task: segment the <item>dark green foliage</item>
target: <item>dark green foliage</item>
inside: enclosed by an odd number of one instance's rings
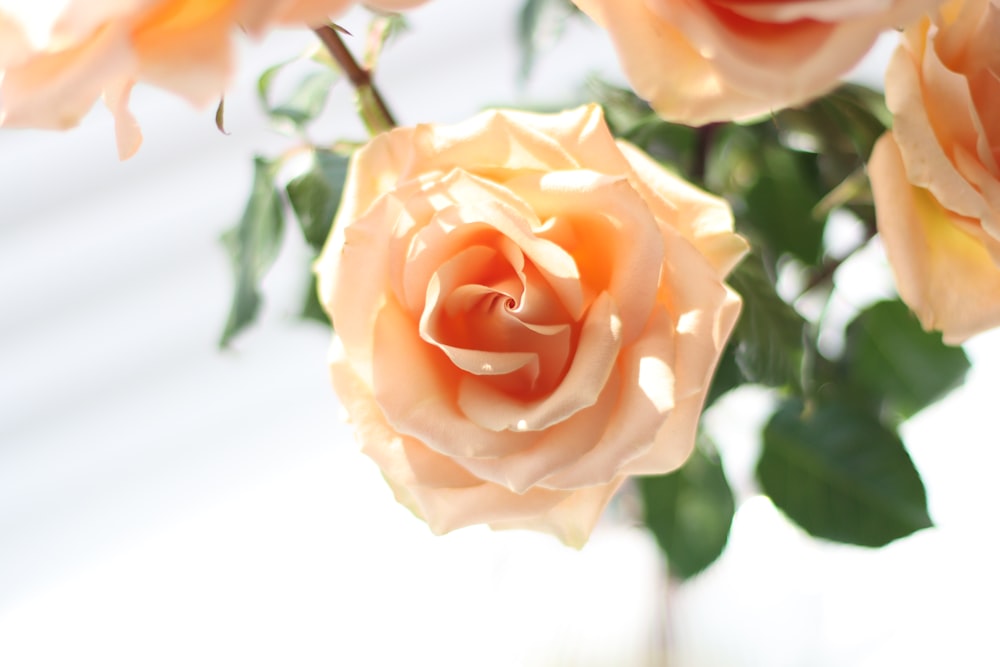
[[[667,475],[639,478],[637,482],[643,499],[645,523],[649,527],[667,558],[671,575],[684,579],[691,577],[702,571],[718,558],[726,545],[735,509],[734,499],[720,461],[716,455],[698,447],[682,468]]]
[[[745,209],[742,216],[754,233],[756,245],[764,245],[774,257],[786,253],[809,265],[817,264],[823,256],[823,237],[826,215],[816,209],[826,192],[820,180],[818,157],[813,153],[790,150],[775,144],[765,143],[758,147],[755,157],[755,177],[753,183],[743,194]]]
[[[259,289],[260,282],[277,257],[281,247],[284,225],[284,214],[280,194],[275,185],[276,164],[258,156],[254,163],[254,179],[249,199],[239,223],[223,235],[222,241],[229,254],[235,282],[234,294],[228,318],[219,342],[222,347],[226,347],[234,336],[254,321],[258,312],[261,300]]]
[[[937,400],[954,388],[961,385],[970,366],[967,356],[960,347],[949,347],[942,342],[940,334],[924,331],[915,317],[902,302],[897,300],[877,303],[864,311],[848,326],[842,368],[847,381],[881,408],[885,408],[894,416],[906,419]]]
[[[781,406],[764,429],[762,454],[758,464],[757,474],[763,490],[782,511],[812,535],[832,540],[867,546],[881,546],[932,524],[927,512],[924,487],[898,435],[870,414],[846,402],[825,402],[804,407],[800,400],[789,400]]]
[[[760,259],[753,254],[744,260],[730,276],[729,283],[743,298],[743,308],[731,341],[735,348],[735,359],[746,381],[778,387],[786,387],[802,391],[804,364],[806,360],[806,321],[776,293],[774,285]]]
[[[302,76],[289,94],[283,101],[277,103],[271,102],[272,91],[276,78],[290,66],[297,63],[306,63],[302,59],[297,58],[269,67],[259,78],[257,87],[259,100],[263,108],[277,127],[291,129],[298,133],[302,133],[307,125],[318,117],[325,106],[333,85],[341,76],[339,71],[330,67],[311,63],[313,68]]]
[[[331,229],[334,217],[339,206],[349,161],[349,157],[333,151],[322,149],[316,149],[312,152],[310,165],[306,171],[290,181],[286,187],[286,192],[293,210],[300,224],[305,240],[317,252],[321,249]]]

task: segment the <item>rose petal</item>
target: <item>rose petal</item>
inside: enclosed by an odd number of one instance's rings
[[[119,26],[109,26],[96,33],[88,40],[61,51],[39,54],[5,73],[0,85],[0,96],[3,106],[0,112],[0,123],[12,127],[34,127],[48,129],[65,129],[75,126],[90,109],[102,93],[107,82],[118,80],[128,75],[137,64],[130,50],[127,35]]]
[[[962,229],[929,191],[912,185],[908,182],[902,154],[891,134],[886,134],[876,145],[869,162],[869,169],[877,212],[878,228],[902,298],[918,316],[925,329],[941,330],[947,343],[955,344],[980,331],[1000,323],[1000,271],[980,242]]]
[[[495,521],[516,521],[546,513],[558,504],[570,497],[569,493],[538,489],[522,494],[516,494],[503,487],[474,477],[447,457],[434,452],[412,438],[402,436],[389,427],[363,380],[335,354],[330,371],[336,390],[356,427],[356,434],[362,445],[362,450],[376,462],[393,488],[398,500],[427,522],[434,533],[442,533],[471,524]]]
[[[625,479],[620,478],[606,485],[578,490],[546,512],[541,514],[520,519],[490,522],[490,527],[496,530],[515,529],[527,529],[552,533],[568,546],[579,549],[584,546],[598,521],[604,508]]]
[[[506,185],[531,207],[544,222],[537,230],[537,237],[552,241],[572,256],[582,283],[596,293],[606,291],[618,305],[623,345],[628,345],[637,337],[652,311],[663,253],[661,238],[657,224],[647,206],[626,178],[606,176],[584,169],[570,172],[555,171],[543,175],[531,174],[508,180]]]
[[[745,240],[733,233],[733,218],[731,209],[725,200],[699,189],[667,171],[648,156],[626,142],[621,141],[618,145],[635,173],[634,186],[644,199],[654,215],[682,234],[714,266],[719,277],[727,275],[746,253],[749,248]],[[670,198],[665,197],[665,193],[670,193]]]
[[[951,210],[966,217],[981,218],[987,211],[981,197],[955,169],[938,140],[925,105],[925,99],[918,71],[907,50],[900,48],[894,53],[887,69],[886,103],[894,115],[895,135],[906,138],[897,145],[903,156],[907,177],[913,185],[930,190],[936,198]]]
[[[457,403],[462,412],[473,422],[490,430],[537,431],[549,428],[596,402],[614,366],[621,344],[621,322],[617,306],[606,292],[595,300],[582,324],[574,356],[569,368],[554,392],[540,399],[528,401],[466,378],[459,380]]]

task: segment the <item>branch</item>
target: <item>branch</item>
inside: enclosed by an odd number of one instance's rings
[[[391,129],[396,126],[395,120],[375,86],[370,72],[359,65],[342,40],[337,30],[327,24],[312,29],[341,68],[358,94],[359,112],[369,131],[372,135]]]

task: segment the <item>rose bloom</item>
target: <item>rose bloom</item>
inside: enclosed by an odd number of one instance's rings
[[[572,0],[576,5],[610,33],[624,70],[634,89],[665,119],[695,125],[716,121],[745,120],[808,101],[827,92],[866,54],[880,33],[915,19],[942,0]]]
[[[1000,324],[1000,97],[1000,49],[1000,8],[989,0],[972,0],[945,3],[934,20],[926,20],[907,30],[886,71],[886,100],[894,116],[894,129],[877,143],[868,166],[876,207],[878,228],[902,298],[915,312],[925,328],[943,331],[945,342],[958,343],[976,333]]]
[[[332,382],[355,426],[364,452],[376,461],[400,501],[440,533],[471,524],[544,530],[575,546],[583,545],[612,494],[629,475],[666,473],[680,466],[692,451],[698,419],[717,361],[739,313],[740,298],[722,281],[747,248],[733,232],[729,205],[670,174],[633,146],[613,140],[598,106],[590,106],[554,115],[492,110],[455,126],[420,125],[384,132],[353,156],[333,233],[317,263],[320,297],[337,331],[331,358]]]
[[[115,116],[118,151],[122,160],[133,155],[141,142],[141,133],[127,106],[133,84],[141,80],[177,93],[198,107],[218,102],[233,70],[233,47],[231,38],[238,27],[258,36],[273,24],[321,24],[355,4],[349,0],[66,0],[53,4],[0,1],[0,126],[63,129],[75,126],[101,96]],[[425,0],[378,0],[366,4],[388,11],[410,8]]]

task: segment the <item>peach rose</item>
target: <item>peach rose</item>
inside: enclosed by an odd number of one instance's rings
[[[717,121],[744,120],[807,101],[829,91],[866,54],[880,33],[913,20],[942,0],[572,0],[575,4],[609,32],[633,88],[666,120],[696,125]]]
[[[398,128],[379,136],[353,156],[335,228],[317,264],[320,296],[338,331],[330,363],[334,386],[355,426],[364,452],[376,461],[400,501],[440,533],[471,524],[538,529],[553,533],[570,545],[582,546],[611,496],[628,475],[665,473],[681,465],[692,450],[698,419],[717,360],[738,315],[740,300],[722,281],[747,247],[733,232],[729,205],[668,173],[635,147],[614,141],[596,105],[553,115],[491,110],[459,125]]]
[[[1000,325],[1000,96],[1000,49],[1000,6],[992,0],[962,0],[946,3],[933,20],[927,19],[907,30],[886,74],[886,100],[894,116],[894,128],[877,143],[868,166],[876,207],[878,228],[901,295],[927,329],[941,330],[947,343],[957,343],[978,332]]]
[[[141,133],[127,106],[134,83],[144,81],[174,92],[199,107],[218,102],[232,73],[232,36],[240,27],[257,36],[274,24],[313,24],[323,22],[355,4],[352,0],[68,0],[51,13],[43,7],[8,9],[0,3],[0,126],[63,129],[75,126],[101,96],[115,116],[119,157],[131,157],[141,144]],[[425,0],[382,0],[367,3],[387,11],[409,8]]]

